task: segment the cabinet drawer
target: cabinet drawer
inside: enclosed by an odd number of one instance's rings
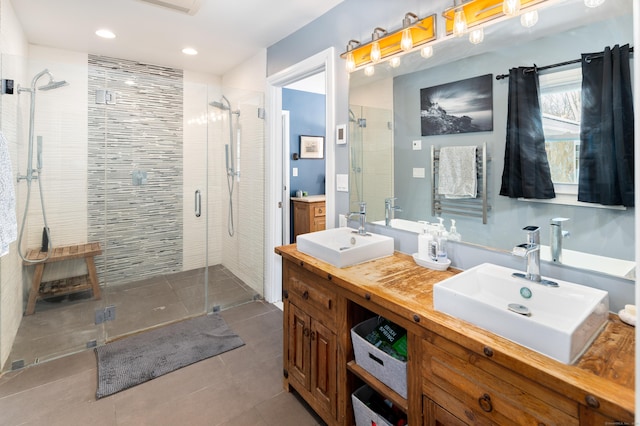
[[[478,354],[432,333],[430,339],[423,341],[423,376],[424,380],[423,393],[428,396],[436,403],[457,417],[473,424],[568,425],[578,424],[578,404],[559,394],[493,362],[485,356]]]
[[[314,217],[321,217],[325,216],[326,212],[325,206],[323,205],[319,206],[314,206],[313,209]]]
[[[317,276],[296,265],[292,265],[288,270],[287,276],[284,284],[285,296],[290,301],[300,306],[304,306],[306,310],[314,311],[325,325],[333,325],[335,322],[335,302],[336,296],[334,292],[326,287],[333,285],[328,280],[324,280]]]

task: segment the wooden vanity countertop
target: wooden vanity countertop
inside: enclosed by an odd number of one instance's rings
[[[321,277],[331,280],[338,290],[357,303],[360,299],[406,319],[406,323],[438,334],[480,354],[489,346],[493,351],[492,360],[554,390],[586,405],[589,398],[595,397],[602,408],[613,413],[622,411],[633,415],[635,408],[635,384],[634,380],[635,358],[635,328],[621,322],[616,314],[611,314],[608,324],[580,359],[574,365],[566,365],[464,321],[434,310],[433,305],[433,285],[461,271],[450,268],[446,271],[436,271],[418,266],[410,255],[396,252],[391,256],[344,268],[338,268],[298,251],[295,244],[275,248],[276,253]]]

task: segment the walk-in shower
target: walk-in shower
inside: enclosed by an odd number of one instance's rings
[[[48,260],[48,253],[45,259],[41,259],[36,261],[26,259],[21,248],[26,220],[28,212],[31,192],[31,184],[34,179],[38,181],[42,213],[44,225],[42,249],[47,250],[52,247],[52,244],[47,221],[46,216],[42,186],[42,181],[40,177],[42,169],[42,136],[37,136],[37,165],[34,170],[33,165],[34,124],[35,112],[35,102],[37,90],[46,91],[56,89],[69,84],[65,80],[56,81],[51,73],[45,69],[33,77],[30,88],[18,86],[18,93],[25,92],[30,92],[30,108],[28,138],[28,154],[26,175],[18,175],[17,181],[27,180],[27,190],[26,201],[18,242],[18,252],[24,262],[31,263],[41,262]],[[38,80],[46,75],[50,80],[42,86],[36,87]]]
[[[210,105],[221,110],[228,112],[229,141],[225,146],[225,151],[226,171],[229,195],[228,214],[228,235],[234,236],[233,201],[233,196],[235,181],[240,181],[240,148],[241,130],[239,118],[240,114],[240,110],[232,111],[230,101],[223,95],[220,101],[216,101],[210,102]],[[236,116],[235,130],[236,136],[234,149],[234,134],[233,115]]]

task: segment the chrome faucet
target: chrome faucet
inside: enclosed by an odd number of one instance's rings
[[[570,235],[569,231],[562,230],[562,223],[569,220],[568,218],[559,217],[551,219],[550,224],[550,240],[551,260],[556,263],[562,263],[562,247],[563,239],[569,237]]]
[[[357,231],[358,235],[367,235],[365,228],[366,218],[366,202],[362,201],[359,204],[359,211],[355,212],[350,212],[347,216],[348,221],[353,215],[359,215],[359,227]]]
[[[394,205],[394,201],[398,198],[394,197],[389,197],[391,198],[385,198],[385,226],[389,227],[393,218],[394,214],[393,212],[396,211],[401,212],[402,210],[398,207]]]
[[[535,226],[526,226],[523,230],[527,232],[527,242],[514,247],[512,254],[516,256],[526,258],[527,260],[527,267],[526,274],[518,273],[513,273],[512,276],[548,286],[553,287],[558,287],[558,283],[548,280],[542,279],[540,272],[540,236],[539,227]]]

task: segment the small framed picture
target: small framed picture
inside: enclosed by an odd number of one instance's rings
[[[338,145],[342,145],[347,143],[346,126],[345,124],[341,124],[336,127],[336,144]]]
[[[320,159],[324,158],[324,137],[320,136],[304,136],[300,135],[300,158],[313,159]]]

